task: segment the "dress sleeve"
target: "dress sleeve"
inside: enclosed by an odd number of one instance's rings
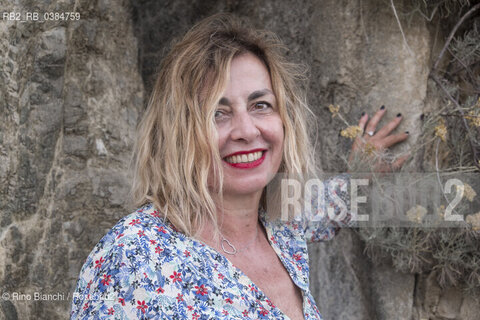
[[[354,227],[350,210],[350,174],[343,174],[323,181],[319,181],[307,189],[306,198],[305,202],[306,206],[301,217],[306,239],[311,242],[318,241],[324,241],[332,239],[342,227]]]
[[[179,283],[180,273],[173,272],[175,268],[175,264],[169,264],[168,251],[153,233],[159,231],[146,229],[141,225],[135,225],[135,218],[133,224],[113,229],[100,241],[88,258],[81,271],[76,289],[73,295],[71,319],[139,319],[148,318],[153,315],[163,318],[168,318],[174,310],[170,310],[175,304],[175,297],[182,292]],[[154,262],[152,258],[155,254],[165,255],[166,263],[161,266]]]

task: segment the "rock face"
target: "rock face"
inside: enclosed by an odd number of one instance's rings
[[[100,237],[121,217],[132,208],[124,201],[128,198],[129,182],[126,171],[130,157],[136,123],[143,106],[143,87],[137,64],[137,42],[134,36],[127,3],[103,1],[19,1],[14,3],[2,1],[2,11],[24,13],[28,11],[47,12],[80,12],[81,18],[77,21],[18,22],[4,20],[0,22],[1,95],[0,210],[0,291],[9,293],[11,298],[1,300],[0,319],[24,319],[35,318],[52,319],[65,318],[69,311],[71,299],[68,295],[73,289],[83,261]],[[35,292],[43,294],[59,294],[57,301],[34,301]],[[31,300],[13,298],[14,293],[30,294]]]
[[[325,171],[333,172],[345,170],[344,159],[349,149],[349,141],[339,136],[339,127],[345,125],[332,118],[327,108],[329,104],[339,105],[350,123],[354,125],[363,110],[371,114],[383,104],[388,108],[387,120],[400,112],[405,116],[399,131],[410,130],[409,144],[415,143],[419,116],[427,102],[427,81],[434,37],[425,20],[416,15],[400,17],[405,40],[389,3],[382,0],[223,1],[219,0],[167,1],[60,0],[56,1],[0,1],[0,7],[9,12],[80,12],[81,19],[71,21],[21,22],[2,20],[0,26],[0,208],[0,293],[32,295],[32,299],[0,299],[0,319],[53,319],[66,317],[77,277],[84,260],[93,247],[115,222],[133,209],[127,200],[130,181],[127,172],[134,136],[134,130],[152,82],[158,62],[172,39],[181,35],[196,21],[219,11],[229,11],[249,19],[255,26],[275,31],[288,46],[292,60],[310,66],[310,81],[307,85],[312,108],[318,116],[319,158]],[[334,241],[310,246],[311,285],[324,319],[475,319],[480,310],[478,302],[454,288],[445,290],[437,286],[432,275],[399,274],[388,265],[375,265],[364,255],[362,243],[353,232],[344,229]],[[57,301],[33,301],[34,293],[60,294]],[[411,2],[395,0],[399,10]]]

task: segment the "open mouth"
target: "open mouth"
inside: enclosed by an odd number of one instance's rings
[[[256,151],[258,152],[253,152],[245,154],[242,154],[230,156],[225,158],[225,161],[232,164],[253,162],[261,158],[264,152],[265,151]]]
[[[267,150],[262,150],[256,149],[258,150],[253,150],[249,152],[241,152],[225,157],[224,160],[226,162],[231,166],[238,168],[246,169],[251,168],[258,166],[262,163],[265,158],[265,153],[266,155]]]

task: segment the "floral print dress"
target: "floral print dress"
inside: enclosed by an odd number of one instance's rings
[[[223,255],[212,248],[178,231],[151,205],[147,205],[122,219],[103,237],[90,254],[81,271],[73,297],[71,319],[194,319],[198,320],[211,319],[288,319],[249,278]],[[339,226],[324,220],[308,224],[301,221],[282,222],[266,220],[264,214],[260,214],[260,219],[264,226],[271,245],[295,283],[301,290],[303,297],[303,310],[305,319],[322,319],[309,289],[309,276],[307,240],[317,241],[331,239]]]

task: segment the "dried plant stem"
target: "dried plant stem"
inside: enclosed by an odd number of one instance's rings
[[[467,73],[470,77],[470,78],[473,82],[472,85],[473,85],[476,90],[477,88],[477,86],[475,84],[475,77],[472,72],[460,58],[455,55],[452,51],[453,50],[448,49],[449,53],[463,66]]]
[[[435,6],[431,13],[430,17],[429,17],[422,12],[418,7],[414,10],[414,12],[418,12],[424,19],[430,22],[432,21],[437,11],[439,6],[437,6],[439,5]]]
[[[441,181],[439,168],[438,157],[438,153],[439,149],[440,139],[438,139],[436,144],[435,151],[435,163],[437,180],[441,191],[447,203],[449,203],[449,199],[446,196],[445,192],[443,188],[443,185]]]
[[[368,35],[366,31],[365,23],[364,22],[363,11],[362,0],[360,0],[359,7],[360,5],[360,20],[363,32],[365,37],[366,43],[370,43]]]
[[[409,52],[413,57],[415,55],[408,44],[406,37],[404,32],[399,18],[395,7],[394,4],[393,0],[391,0],[391,6],[397,22],[405,44]]]
[[[456,75],[458,73],[463,70],[464,70],[464,67],[467,67],[469,69],[479,63],[480,63],[480,61],[474,61],[465,66],[460,67],[457,69],[451,72],[449,72],[450,76]]]
[[[471,8],[465,15],[463,15],[454,27],[450,33],[437,59],[434,64],[432,69],[432,73],[436,70],[440,61],[448,47],[451,41],[452,41],[455,34],[458,29],[465,20],[477,10],[480,9],[480,3]]]
[[[448,117],[461,117],[461,115],[455,114],[440,114],[441,116]],[[480,116],[470,115],[469,114],[469,118],[480,118]]]
[[[452,101],[457,109],[460,113],[462,117],[462,121],[464,125],[468,135],[468,138],[474,159],[474,164],[480,171],[480,166],[475,146],[472,141],[468,124],[463,111],[457,100],[452,97],[448,91],[437,77],[435,74],[431,73],[430,76],[434,81],[444,92],[448,98],[448,99]]]
[[[442,170],[442,174],[446,175],[456,175],[460,173],[465,173],[474,172],[478,171],[477,167],[473,166],[466,167],[464,166],[456,166],[458,167],[454,167]]]

